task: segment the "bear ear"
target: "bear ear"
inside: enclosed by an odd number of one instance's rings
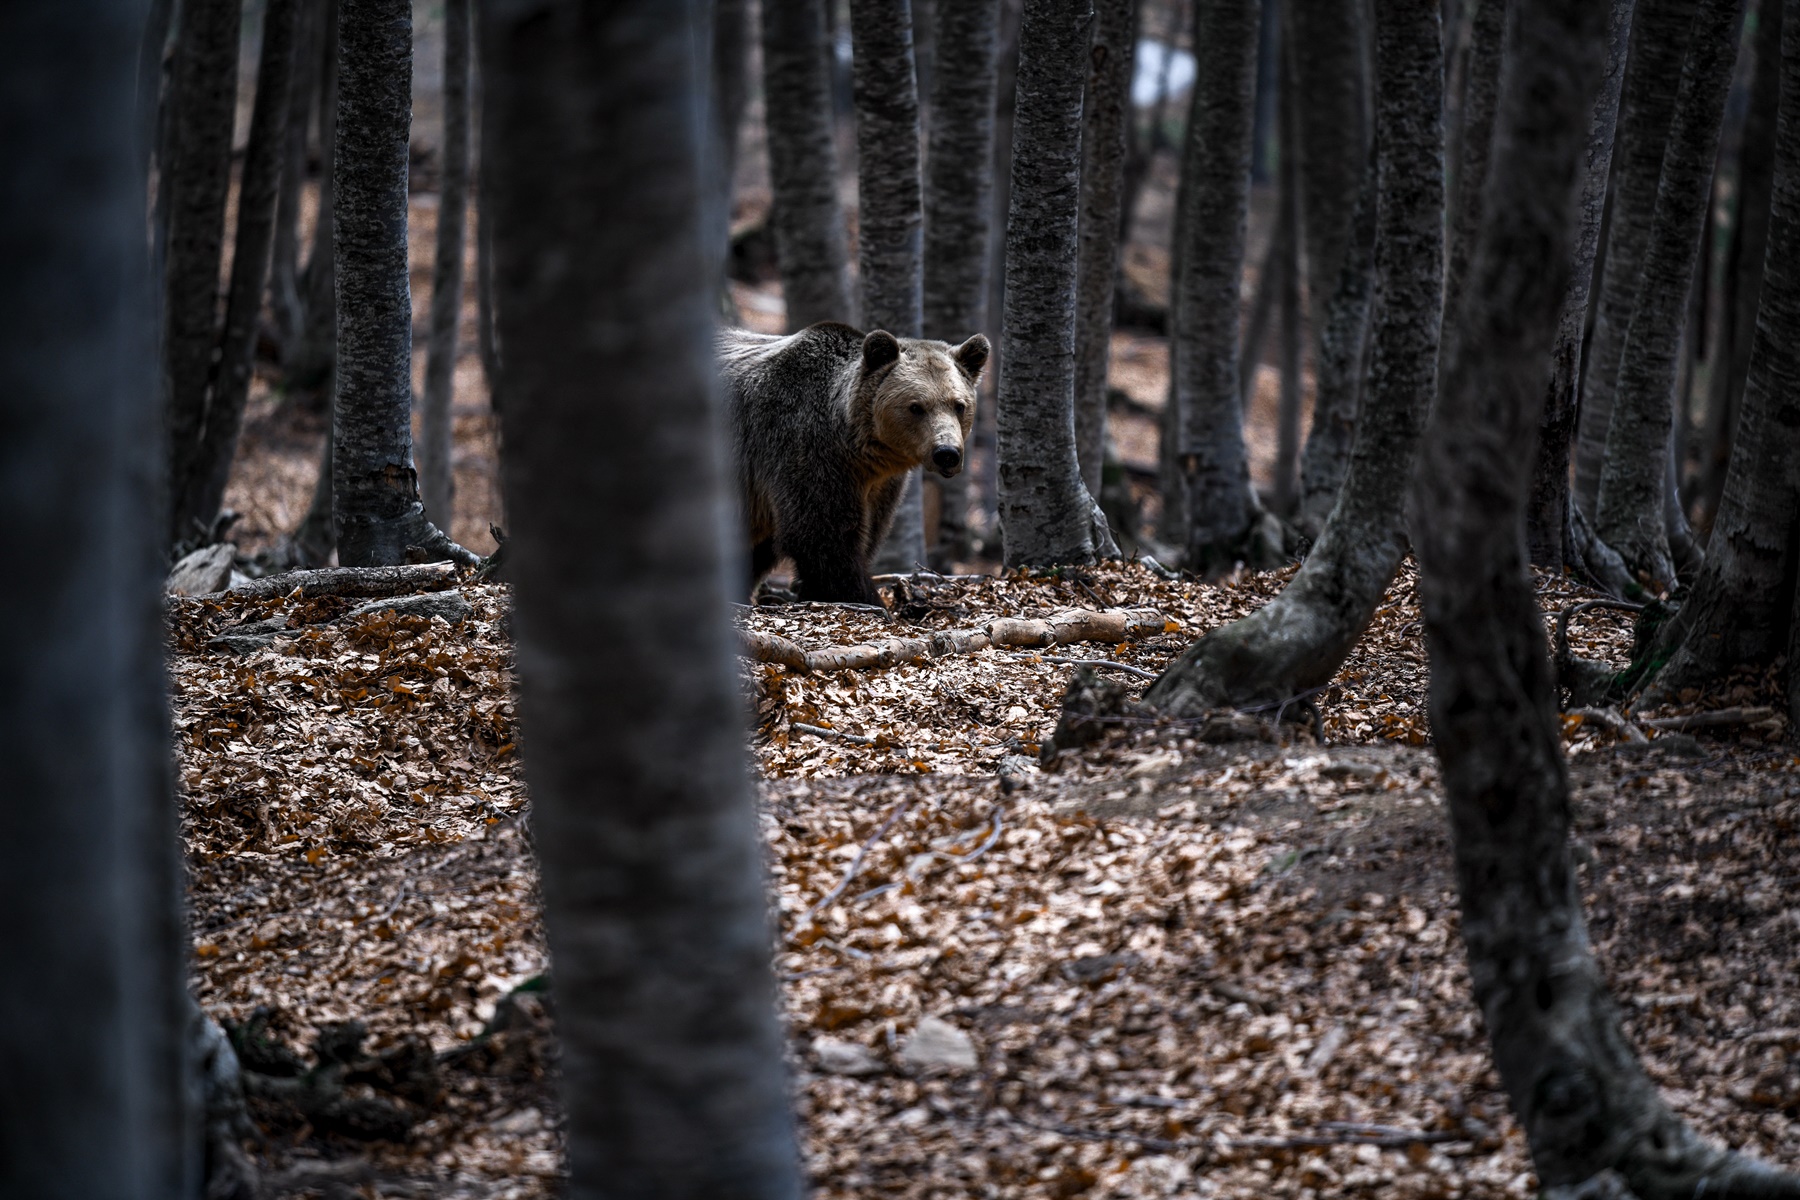
[[[985,335],[977,333],[952,350],[953,358],[972,380],[978,380],[989,358],[991,350],[990,342]]]
[[[897,339],[890,333],[884,330],[875,330],[867,334],[863,342],[863,369],[865,373],[873,372],[897,360],[900,354],[900,349]]]

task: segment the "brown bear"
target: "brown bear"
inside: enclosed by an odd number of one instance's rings
[[[781,337],[728,328],[719,335],[718,346],[743,516],[748,528],[752,590],[784,554],[794,560],[802,600],[880,603],[867,564],[890,526],[908,471],[927,464],[947,478],[962,470],[976,402],[976,386],[990,353],[989,339],[978,333],[957,346],[931,340],[900,338],[879,329],[866,335],[846,325],[826,322]]]

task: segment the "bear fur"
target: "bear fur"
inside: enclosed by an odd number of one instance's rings
[[[749,541],[752,591],[783,554],[794,560],[802,600],[881,603],[869,575],[869,561],[889,528],[909,470],[928,465],[947,478],[962,470],[976,402],[976,386],[991,351],[987,337],[977,334],[957,346],[931,340],[900,338],[880,329],[865,335],[849,326],[827,321],[783,337],[727,328],[717,338],[741,507]]]

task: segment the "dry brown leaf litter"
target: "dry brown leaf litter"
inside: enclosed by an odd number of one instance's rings
[[[1527,1195],[1530,1167],[1494,1084],[1463,972],[1433,758],[1422,748],[1425,666],[1410,572],[1397,583],[1323,705],[1328,744],[1200,746],[1167,729],[1118,734],[1002,795],[995,768],[1046,737],[1070,671],[1030,652],[990,651],[879,671],[804,677],[746,663],[758,711],[764,823],[781,926],[778,950],[809,1172],[820,1196]],[[545,966],[514,738],[503,588],[464,586],[475,615],[461,625],[384,613],[348,619],[346,600],[172,603],[175,690],[199,996],[210,1012],[237,1020],[266,1005],[296,1047],[328,1020],[364,1019],[376,1045],[413,1033],[445,1052],[467,1044],[503,994]],[[1574,725],[1581,836],[1595,939],[1654,1074],[1701,1129],[1784,1162],[1800,1159],[1795,957],[1800,771],[1756,729],[1616,753],[1602,730]],[[1121,646],[1058,647],[1158,670],[1197,632],[1250,611],[1282,586],[1280,571],[1217,587],[1167,582],[1136,566],[1107,566],[1030,579],[920,581],[899,599],[898,617],[819,605],[745,610],[744,624],[816,646],[1081,607],[1156,606],[1182,631]],[[405,1145],[375,1147],[376,1195],[541,1196],[552,1192],[560,1149],[539,1047],[497,1068],[490,1057],[446,1069],[447,1099]],[[975,1070],[911,1074],[905,1048],[927,1016],[967,1035]],[[1621,663],[1630,643],[1627,620],[1593,613],[1574,629],[1577,650]],[[372,1152],[289,1129],[267,1148],[274,1160]],[[242,656],[208,646],[236,626],[275,618],[285,625],[271,646]],[[1690,705],[1767,701],[1766,680],[1745,680]],[[1292,1144],[1334,1138],[1392,1140],[1395,1130],[1425,1139],[1406,1146]],[[796,722],[874,737],[872,747],[794,732]],[[1544,588],[1551,611],[1583,597],[1556,580]],[[846,1055],[869,1075],[830,1074]]]

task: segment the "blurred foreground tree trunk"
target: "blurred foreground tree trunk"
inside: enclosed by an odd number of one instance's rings
[[[759,836],[746,770],[728,600],[743,572],[729,546],[722,425],[714,399],[712,254],[702,245],[702,124],[687,23],[698,6],[690,0],[626,0],[599,8],[570,1],[482,7],[484,90],[496,224],[498,314],[507,351],[504,484],[511,517],[521,711],[557,996],[571,1198],[796,1199],[802,1190],[775,1006]],[[595,524],[595,512],[635,514]]]

